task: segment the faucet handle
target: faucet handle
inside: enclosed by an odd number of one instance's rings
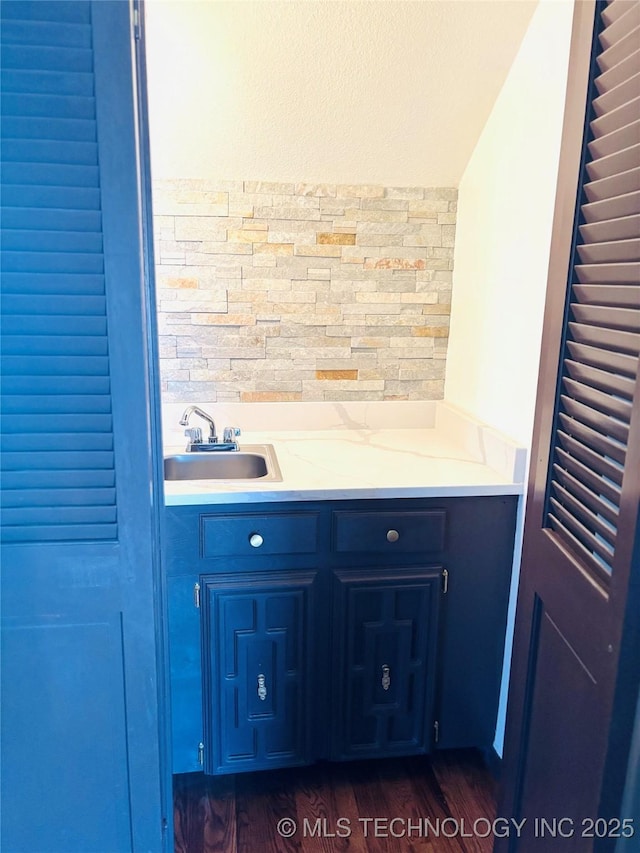
[[[190,440],[189,444],[198,444],[202,443],[202,430],[197,427],[186,429],[184,433]]]
[[[234,443],[236,438],[241,435],[241,430],[237,427],[225,427],[223,430],[223,443]]]

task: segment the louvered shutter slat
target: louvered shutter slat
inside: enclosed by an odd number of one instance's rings
[[[109,434],[101,433],[94,433],[68,432],[70,433],[49,434],[45,436],[31,435],[30,440],[30,445],[33,451],[92,451],[96,450],[103,451],[113,450],[113,438]],[[24,446],[20,436],[6,435],[3,439],[3,450],[20,452]],[[20,501],[19,505],[30,505],[30,500],[25,500],[18,495],[14,498]]]
[[[592,140],[588,147],[590,156],[594,158],[603,157],[640,143],[640,119],[611,132]]]
[[[71,295],[77,294],[104,295],[104,278],[102,274],[75,276],[62,273],[33,273],[25,274],[21,272],[3,272],[2,277],[3,290],[5,294],[28,295],[50,294]]]
[[[621,39],[616,41],[599,55],[597,62],[601,71],[604,72],[609,70],[622,61],[635,51],[640,40],[640,27],[636,27],[629,32]],[[606,34],[606,29],[603,34]]]
[[[585,184],[584,191],[589,201],[593,202],[616,197],[625,193],[635,191],[640,189],[640,167],[636,167],[620,173]]]
[[[590,285],[574,284],[573,291],[578,303],[598,305],[606,304],[615,307],[622,307],[635,308],[640,302],[640,285]]]
[[[596,79],[595,84],[598,92],[602,94],[615,88],[621,82],[627,79],[640,71],[640,49],[638,49],[626,58],[608,71],[602,74]]]
[[[640,238],[636,239],[620,240],[601,243],[593,243],[578,247],[578,252],[580,259],[583,263],[590,264],[596,263],[632,261],[636,260],[640,254]]]
[[[613,176],[621,172],[629,171],[640,165],[640,143],[591,161],[587,169],[590,178],[594,181]]]
[[[573,303],[572,314],[578,322],[589,323],[611,329],[618,329],[629,332],[635,332],[640,331],[640,318],[638,310],[633,308],[629,309],[598,305],[586,305]]]
[[[609,501],[616,510],[619,505],[620,490],[616,483],[603,476],[586,465],[575,456],[568,453],[561,447],[557,447],[557,454],[560,468],[565,471],[572,473],[578,480]]]
[[[573,398],[562,395],[561,400],[563,411],[559,415],[560,419],[565,411],[576,422],[580,422],[592,427],[603,434],[611,436],[623,445],[627,443],[629,431],[629,426],[618,419],[591,407]]]
[[[3,507],[20,507],[26,505],[32,507],[46,507],[55,502],[59,495],[56,489],[44,489],[34,490],[24,489],[19,491],[11,491],[3,498]],[[110,505],[114,503],[115,488],[96,488],[91,490],[90,499],[91,506]],[[67,506],[83,505],[87,499],[86,494],[71,491],[65,498]]]
[[[581,343],[598,346],[613,348],[615,351],[637,356],[640,351],[640,336],[630,333],[615,331],[605,328],[570,322],[569,327],[575,340]]]
[[[22,357],[4,356],[2,360],[3,374],[3,381],[12,376],[18,376],[25,374],[30,378],[44,377],[51,387],[56,381],[65,382],[68,376],[88,375],[94,377],[106,377],[109,373],[109,364],[107,356],[75,356],[66,354],[61,356],[34,356]]]
[[[563,379],[563,387],[567,395],[606,414],[610,415],[628,423],[631,409],[631,405],[628,401],[620,399],[613,395],[602,392],[590,385],[572,380],[567,375]]]
[[[594,430],[580,422],[569,417],[565,414],[561,412],[559,419],[566,433],[581,441],[587,447],[603,454],[609,458],[621,463],[624,462],[625,454],[626,450],[625,446],[612,440],[598,431]]]
[[[584,224],[579,227],[581,237],[586,243],[591,244],[616,240],[622,240],[635,238],[640,236],[640,213],[626,217],[589,224]],[[578,250],[584,248],[579,245]]]
[[[610,112],[606,112],[601,116],[596,118],[591,122],[590,129],[595,138],[609,134],[626,126],[636,120],[640,111],[640,98],[637,98],[632,101],[624,104]]]
[[[582,522],[581,518],[577,513],[568,511],[566,506],[555,498],[551,498],[551,503],[555,512],[555,516],[570,532],[574,538],[581,542],[583,546],[593,553],[599,556],[605,563],[610,563],[613,555],[613,548],[606,542],[599,538],[587,527]]]
[[[585,222],[588,223],[600,222],[606,220],[612,220],[637,214],[640,207],[640,191],[636,192],[629,192],[623,195],[601,201],[583,205],[581,212]]]
[[[638,361],[636,357],[620,351],[613,352],[609,349],[604,349],[572,341],[566,341],[568,353],[572,357],[591,365],[623,374],[633,378],[637,375]]]
[[[623,40],[625,34],[636,27],[640,26],[640,11],[636,3],[632,3],[627,0],[626,4],[611,4],[608,8],[609,14],[603,14],[603,20],[605,27],[600,34],[599,39],[601,45],[604,50]]]
[[[600,577],[611,572],[614,560],[618,513],[640,349],[640,4],[615,0],[600,12],[605,25],[599,35],[600,46],[593,72],[590,116],[580,182],[576,242],[573,249],[567,292],[569,304],[560,379],[561,390],[555,416],[546,509],[547,526]]]
[[[632,99],[640,97],[640,73],[637,73],[604,93],[599,97],[593,101],[593,108],[596,115],[599,116],[610,110],[615,109]]]
[[[0,339],[3,402],[1,467],[3,540],[10,542],[117,540],[115,468],[102,231],[100,172],[98,158],[90,3],[23,3],[4,0],[2,7],[2,175],[2,335]]]
[[[634,387],[633,379],[593,367],[570,359],[565,359],[565,365],[568,373],[572,378],[616,396],[620,396],[632,400]]]
[[[553,486],[556,498],[563,508],[571,509],[575,518],[579,520],[582,524],[594,537],[598,537],[604,540],[603,547],[613,547],[615,543],[615,529],[606,519],[591,511],[591,509],[568,490],[563,487],[560,483],[554,482]]]
[[[592,264],[576,265],[575,269],[579,282],[584,283],[592,283],[596,284],[609,282],[615,284],[620,283],[636,284],[640,279],[640,263],[622,263],[610,264],[607,263],[603,264]]]
[[[3,226],[9,236],[13,230],[51,231],[60,235],[66,231],[73,231],[77,233],[96,233],[102,235],[100,211],[83,211],[64,209],[43,209],[3,207],[1,210]],[[3,279],[5,286],[7,280]]]
[[[615,505],[590,489],[580,480],[575,477],[557,464],[553,466],[556,480],[566,491],[570,493],[587,506],[597,515],[601,516],[609,521],[611,525],[616,525],[619,513]]]

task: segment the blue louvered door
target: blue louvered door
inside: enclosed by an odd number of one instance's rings
[[[130,5],[125,2],[2,2],[2,552],[2,850],[50,853],[107,853],[162,849],[161,773],[157,661],[157,578],[154,470],[143,273],[140,156],[136,140],[135,69]]]

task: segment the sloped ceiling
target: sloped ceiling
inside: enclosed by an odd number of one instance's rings
[[[156,178],[189,177],[416,186],[457,186],[510,67],[538,0],[374,0],[293,0],[289,2],[222,2],[218,0],[148,0],[146,5],[147,55],[153,173]]]

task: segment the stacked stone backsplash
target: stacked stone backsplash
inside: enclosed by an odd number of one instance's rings
[[[359,185],[352,186],[188,179],[157,181],[153,186],[162,389],[164,401],[286,401],[425,400],[442,398],[450,311],[457,190],[453,188],[405,188]]]

